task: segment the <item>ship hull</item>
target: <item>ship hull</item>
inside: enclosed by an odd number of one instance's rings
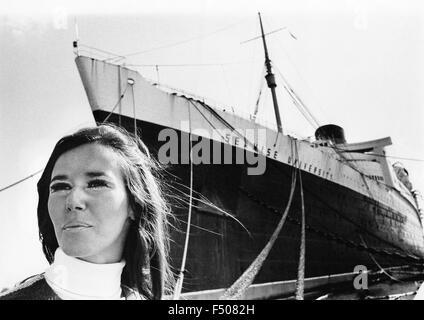
[[[193,214],[183,291],[186,292],[229,287],[248,267],[268,242],[288,202],[294,167],[266,157],[266,169],[263,175],[249,175],[247,164],[196,164],[190,174],[190,164],[176,164],[168,167],[168,183],[176,190],[183,190],[179,195],[183,201],[172,206],[175,219],[172,230],[171,263],[174,270],[179,270],[183,253],[188,206],[182,204],[187,198],[190,175],[193,174],[193,189],[219,207],[232,215],[236,220],[197,199],[193,200]],[[305,277],[313,277],[351,272],[359,265],[372,269],[420,262],[419,254],[402,242],[400,231],[406,227],[400,213],[383,204],[341,185],[302,170],[301,174],[306,218],[306,253]],[[269,255],[253,283],[262,283],[295,279],[297,275],[300,245],[301,202],[299,176],[287,220]],[[164,127],[137,119],[138,132],[155,157],[163,143],[157,138]],[[129,132],[134,132],[134,119],[96,109],[93,113],[97,123],[109,116],[108,121],[124,126]],[[237,148],[233,147],[231,152],[235,153]],[[215,141],[208,141],[213,144],[220,144]]]

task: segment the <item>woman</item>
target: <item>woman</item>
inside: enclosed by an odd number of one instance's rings
[[[33,277],[5,294],[0,299],[161,299],[170,288],[173,279],[167,259],[169,246],[168,233],[168,218],[170,211],[162,192],[158,177],[158,166],[140,139],[133,137],[123,129],[110,125],[101,125],[97,127],[84,129],[61,139],[56,145],[37,186],[39,195],[38,212],[39,233],[44,253],[51,266],[43,274]]]

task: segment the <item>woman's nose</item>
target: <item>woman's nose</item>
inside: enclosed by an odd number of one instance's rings
[[[84,192],[78,188],[73,188],[68,195],[66,199],[66,210],[69,211],[81,211],[85,209],[86,207]]]

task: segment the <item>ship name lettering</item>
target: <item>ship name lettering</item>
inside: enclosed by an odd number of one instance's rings
[[[313,173],[323,177],[333,179],[333,177],[331,173],[330,175],[330,171],[325,171],[324,169],[314,166],[311,164],[304,162],[297,160],[299,159],[294,159],[294,162],[291,156],[288,156],[287,161],[288,164],[301,169],[303,164],[303,168],[306,172],[307,169],[310,173],[311,172],[313,167]],[[278,154],[276,150],[274,153],[274,158],[275,160]],[[309,164],[309,169],[308,167]]]

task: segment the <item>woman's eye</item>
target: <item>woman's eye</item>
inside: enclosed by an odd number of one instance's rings
[[[91,188],[96,188],[107,187],[107,183],[105,181],[101,180],[93,180],[88,183],[88,187]]]
[[[72,187],[69,184],[65,183],[56,183],[50,186],[51,193],[52,192],[53,192],[65,190],[68,190]]]

